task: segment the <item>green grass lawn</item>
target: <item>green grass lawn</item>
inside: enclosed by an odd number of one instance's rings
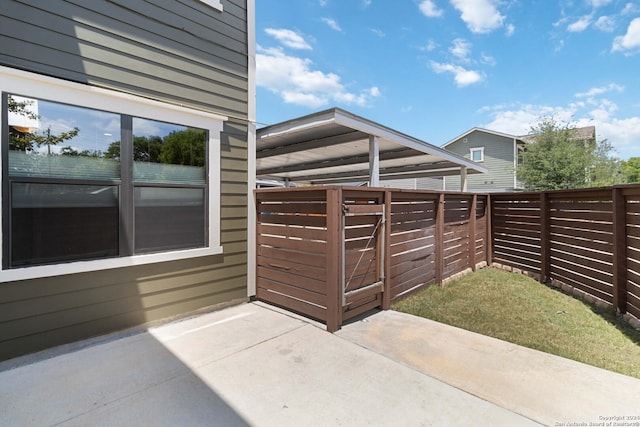
[[[614,311],[597,308],[559,291],[546,286],[529,277],[491,268],[486,268],[465,276],[442,286],[433,286],[391,305],[395,310],[423,317],[454,326],[627,375],[640,378],[640,333],[615,316]]]

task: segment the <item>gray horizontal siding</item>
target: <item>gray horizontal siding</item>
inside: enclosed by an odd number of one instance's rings
[[[4,302],[0,305],[0,360],[52,346],[109,332],[196,310],[200,308],[244,297],[246,293],[245,265],[241,256],[235,264],[224,268],[214,267],[217,261],[203,258],[186,263],[167,263],[132,269],[78,275],[71,278],[50,278],[4,285],[0,294]],[[214,272],[216,280],[211,280]]]
[[[223,255],[188,260],[2,284],[0,284],[0,360],[61,344],[186,313],[206,307],[244,298],[247,294],[247,161],[246,124],[231,120],[225,124],[221,154],[222,168],[221,197],[221,240],[224,250]]]
[[[467,142],[460,140],[454,142],[447,146],[446,150],[470,159],[470,149],[484,147],[484,160],[480,164],[488,169],[488,173],[468,175],[467,180],[467,187],[468,191],[488,192],[512,190],[514,185],[513,139],[483,132],[474,131],[466,136]],[[460,177],[445,177],[446,189],[452,191],[460,191]]]
[[[0,360],[74,341],[245,298],[247,294],[247,157],[247,84],[246,7],[245,1],[223,1],[224,13],[218,13],[197,0],[111,1],[52,0],[48,1],[3,1],[0,10],[0,64],[82,83],[96,85],[169,102],[229,115],[221,136],[221,241],[224,251],[221,255],[141,266],[0,284]]]
[[[16,1],[4,1],[0,11],[0,63],[69,80],[97,85],[170,102],[241,117],[247,116],[247,54],[246,5],[244,1],[224,1],[225,10],[221,13],[196,0],[168,1],[106,1],[56,0],[44,2]]]
[[[435,190],[439,191],[443,190],[443,183],[442,178],[433,178],[428,177],[424,178],[402,179],[390,180],[382,181],[381,186],[391,188],[410,189],[425,190]]]

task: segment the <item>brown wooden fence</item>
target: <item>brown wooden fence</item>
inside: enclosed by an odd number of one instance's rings
[[[329,331],[336,331],[343,321],[376,307],[388,308],[391,301],[462,272],[487,263],[490,254],[488,196],[483,195],[333,186],[286,189],[262,189],[256,191],[257,223],[257,268],[256,297],[325,322]]]
[[[491,195],[492,261],[537,275],[543,282],[555,282],[580,294],[594,297],[612,306],[622,313],[629,313],[640,319],[640,185],[607,188],[534,193],[504,193]]]

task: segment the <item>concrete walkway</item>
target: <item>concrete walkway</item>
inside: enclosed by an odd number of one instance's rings
[[[112,336],[67,346],[64,352],[54,349],[31,357],[0,363],[0,426],[102,426],[124,425],[153,426],[325,426],[345,425],[436,426],[461,425],[505,426],[552,425],[603,421],[600,417],[640,415],[640,381],[393,311],[378,313],[346,326],[336,334],[325,333],[323,326],[260,303],[250,303],[180,321],[127,336]]]

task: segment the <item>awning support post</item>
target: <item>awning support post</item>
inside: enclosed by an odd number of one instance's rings
[[[369,135],[369,187],[379,187],[380,185],[379,170],[380,166],[379,149],[379,138],[373,135]]]
[[[462,166],[460,170],[461,186],[461,192],[467,192],[468,187],[467,186],[467,167]]]

